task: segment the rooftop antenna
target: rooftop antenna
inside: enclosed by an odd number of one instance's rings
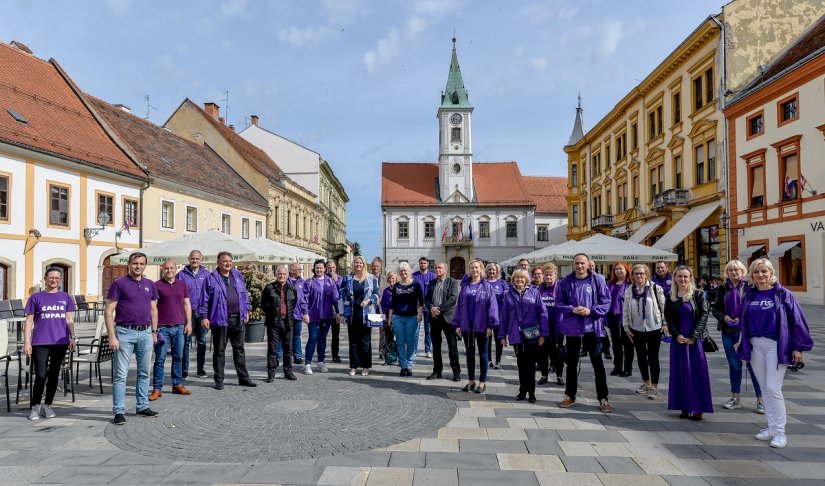
[[[225,107],[224,110],[225,114],[224,117],[224,121],[225,125],[229,126],[229,113],[230,109],[229,102],[229,90],[228,90],[224,92],[225,98],[221,100]]]
[[[144,96],[144,99],[146,103],[146,114],[144,118],[148,120],[150,116],[150,111],[153,110],[157,110],[157,108],[150,104],[150,95],[148,94]]]

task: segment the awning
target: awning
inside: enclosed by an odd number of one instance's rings
[[[658,218],[653,218],[645,222],[633,235],[628,238],[628,241],[636,243],[640,243],[659,227],[666,219],[663,217],[656,217]]]
[[[678,245],[693,231],[697,228],[718,208],[722,201],[715,201],[703,205],[692,208],[660,239],[652,247],[670,251]]]
[[[738,258],[741,260],[746,260],[750,258],[757,251],[764,248],[765,244],[755,244],[757,245],[752,245],[742,250],[738,254]]]
[[[789,250],[795,246],[801,243],[800,241],[787,241],[782,243],[781,243],[774,248],[769,251],[768,254],[769,257],[782,257]]]

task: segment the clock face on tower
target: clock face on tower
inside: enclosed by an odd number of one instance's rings
[[[461,165],[460,163],[456,163],[452,165],[452,170],[454,174],[459,174],[461,171]]]
[[[455,125],[457,125],[461,123],[463,118],[461,114],[457,113],[455,113],[450,116],[450,122]]]

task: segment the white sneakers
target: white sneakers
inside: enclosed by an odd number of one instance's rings
[[[28,420],[33,421],[39,420],[40,418],[40,405],[36,405],[31,407],[31,412],[28,418]]]
[[[51,405],[43,404],[45,405],[38,405],[32,406],[28,420],[33,421],[39,420],[41,418],[41,414],[47,418],[53,418],[57,416],[53,409]]]
[[[312,375],[313,373],[311,364],[306,364],[305,367],[304,374],[308,375]]]
[[[741,401],[734,398],[730,398],[728,401],[723,404],[723,408],[730,410],[731,409],[737,409],[741,408]]]
[[[51,405],[45,404],[44,404],[42,408],[43,408],[43,412],[45,417],[48,418],[52,418],[56,417],[56,414],[53,409]]]
[[[770,429],[766,428],[767,429],[763,429],[753,437],[758,440],[763,441],[771,440],[774,436]]]
[[[771,440],[770,445],[770,447],[775,448],[785,448],[787,444],[787,438],[784,436],[776,436]]]
[[[329,368],[326,366],[324,362],[320,362],[317,366],[317,369],[322,372],[325,373],[329,372]]]

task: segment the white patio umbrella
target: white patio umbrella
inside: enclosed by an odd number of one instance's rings
[[[311,264],[316,260],[326,258],[321,255],[290,245],[281,242],[277,242],[264,237],[260,237],[250,241],[250,244],[263,250],[274,253],[282,253],[289,256],[289,261],[283,263],[289,263],[293,262]]]
[[[167,241],[136,250],[146,254],[148,259],[148,264],[160,265],[170,258],[180,264],[186,264],[189,253],[193,250],[199,250],[203,256],[202,264],[215,265],[218,252],[227,251],[232,253],[234,263],[271,264],[285,264],[295,261],[293,254],[282,249],[265,248],[261,245],[254,245],[251,240],[238,240],[216,230],[210,230],[206,232],[198,233]],[[126,265],[131,251],[112,257],[113,264]]]
[[[594,262],[613,262],[626,261],[630,263],[638,262],[677,261],[677,255],[668,251],[658,249],[601,234],[597,234],[581,241],[571,240],[561,244],[544,248],[523,257],[535,264],[548,262],[563,263],[572,262],[574,256],[579,253],[586,253]]]

